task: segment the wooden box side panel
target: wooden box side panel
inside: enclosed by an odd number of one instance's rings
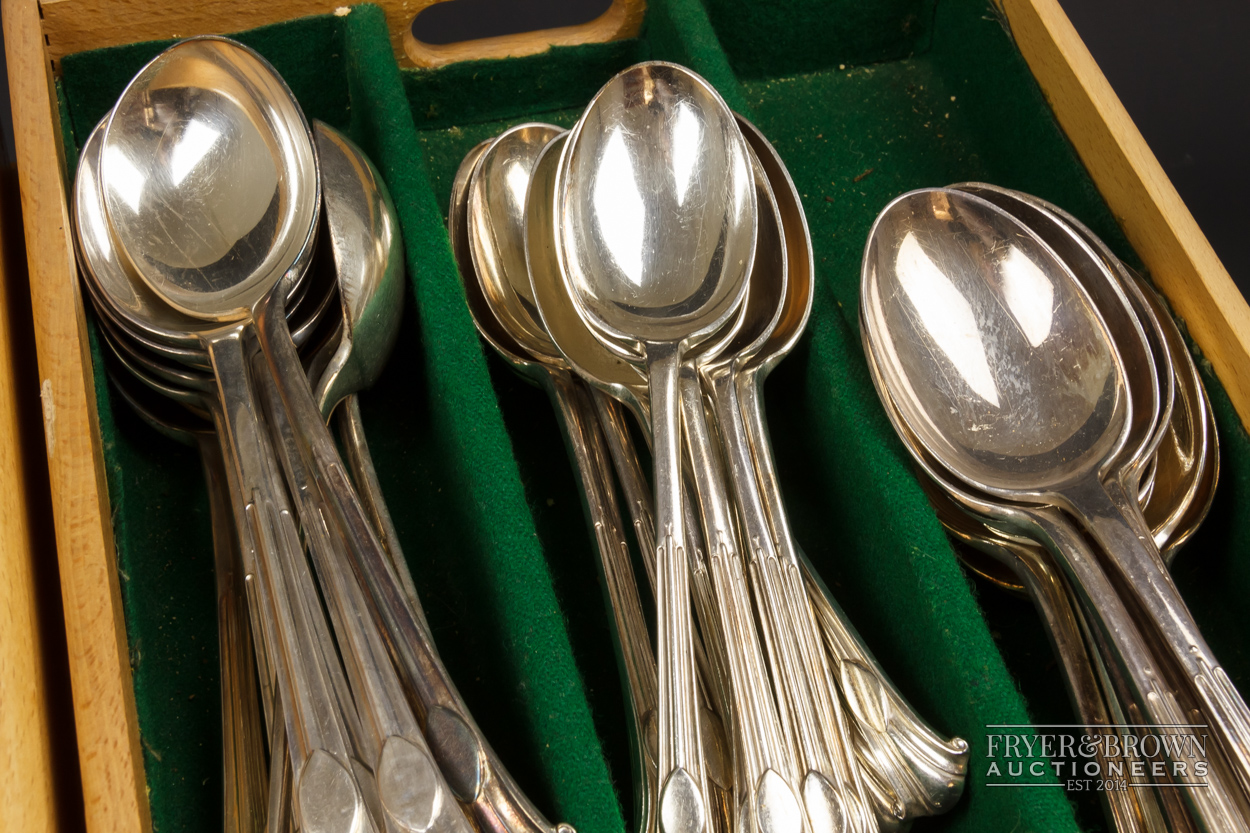
[[[36,559],[53,557],[36,533],[40,518],[32,516],[32,508],[42,502],[29,492],[44,485],[34,474],[38,433],[28,431],[24,414],[33,392],[25,386],[26,332],[21,324],[29,310],[15,307],[26,272],[16,240],[22,233],[20,219],[9,200],[17,181],[0,172],[0,324],[0,830],[56,830],[58,817],[53,743],[44,656],[60,647],[47,644],[52,637],[40,632]]]
[[[1015,40],[1062,127],[1129,240],[1207,358],[1226,389],[1245,426],[1250,427],[1250,309],[1073,26],[1056,0],[1001,0]]]
[[[65,168],[49,62],[43,44],[37,0],[8,0],[3,5],[3,18],[44,422],[79,755],[88,829],[94,831],[143,831],[150,827],[144,774],[116,564],[82,300],[79,294],[65,183]]]

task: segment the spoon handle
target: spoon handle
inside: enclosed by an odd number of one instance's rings
[[[1054,553],[1080,595],[1082,604],[1132,687],[1137,705],[1161,735],[1177,735],[1186,727],[1194,726],[1182,709],[1123,602],[1100,566],[1091,547],[1064,516],[1051,507],[1030,507],[1023,510],[1037,526],[1037,531],[1048,548]],[[1194,786],[1184,791],[1200,829],[1208,831],[1250,831],[1236,798],[1237,788],[1226,782],[1216,767],[1209,767],[1204,775],[1199,774],[1193,760],[1187,760],[1181,755],[1174,762],[1185,765],[1182,771],[1171,773],[1178,783]],[[1170,754],[1174,747],[1164,747]]]
[[[358,395],[352,394],[345,397],[335,413],[342,445],[362,502],[371,519],[419,623],[428,628],[413,579],[398,539],[398,535],[387,507],[364,430]]]
[[[281,699],[275,705],[276,712],[272,720],[272,725],[269,737],[270,764],[268,790],[268,810],[265,829],[266,833],[291,833],[294,829],[292,818],[292,783],[291,760],[288,748],[288,741],[281,713]]]
[[[363,797],[350,769],[349,747],[336,696],[326,677],[327,669],[318,640],[317,610],[306,604],[303,591],[312,585],[294,521],[280,491],[273,490],[273,451],[257,419],[258,410],[250,377],[242,327],[216,332],[205,344],[216,376],[222,408],[222,453],[231,461],[243,499],[244,516],[238,522],[251,533],[241,539],[252,546],[244,561],[252,565],[263,611],[262,622],[269,644],[279,649],[272,655],[296,787],[302,810],[363,813]],[[324,807],[325,798],[337,796],[352,806]],[[316,766],[305,779],[305,767],[315,760]],[[333,784],[341,785],[334,791],[326,791]]]
[[[271,377],[264,373],[263,388],[281,461],[295,496],[303,527],[333,622],[353,694],[365,731],[357,748],[376,779],[377,795],[371,797],[375,815],[387,829],[427,829],[441,833],[471,833],[469,823],[458,804],[451,798],[445,778],[435,765],[373,617],[368,615],[368,601],[347,559],[346,545],[337,526],[332,525],[332,513],[322,511],[325,501],[299,453],[298,441]]]
[[[1017,576],[1042,618],[1054,650],[1061,663],[1069,694],[1077,714],[1092,736],[1124,730],[1109,729],[1110,724],[1128,724],[1111,678],[1100,659],[1100,643],[1094,641],[1068,584],[1043,547],[1003,542],[986,549]],[[1119,833],[1164,833],[1169,830],[1161,815],[1152,789],[1112,789],[1100,792],[1105,811]],[[1094,753],[1106,773],[1109,761],[1106,745],[1098,744]],[[1188,817],[1180,815],[1173,833],[1186,833]]]
[[[741,413],[732,364],[726,363],[705,373],[727,457],[744,536],[751,543],[748,552],[756,599],[769,641],[769,651],[779,706],[791,711],[791,741],[799,755],[798,768],[810,814],[827,789],[835,789],[839,803],[852,822],[852,829],[875,829],[877,825],[861,770],[854,758],[850,729],[839,700],[817,624],[796,565],[779,556],[758,485],[748,429]],[[895,825],[903,821],[902,809],[896,800],[888,802],[883,815],[886,823]],[[826,782],[817,791],[814,773]]]
[[[761,399],[762,376],[754,373],[739,373],[736,380],[737,399],[749,447],[753,450],[756,477],[779,556],[799,565],[807,595],[827,645],[852,716],[863,739],[886,736],[877,746],[878,753],[885,743],[896,745],[911,775],[897,770],[892,782],[914,785],[900,797],[906,802],[905,815],[928,815],[950,807],[961,797],[965,780],[970,746],[961,738],[944,739],[908,704],[889,679],[846,616],[799,549],[791,531],[772,455]],[[889,709],[881,716],[874,704],[889,703]]]
[[[703,402],[703,392],[694,368],[688,365],[681,372],[681,392],[687,442],[709,554],[708,561],[727,652],[742,781],[747,791],[740,801],[761,801],[756,791],[766,771],[777,771],[786,786],[769,797],[777,799],[776,816],[767,818],[756,811],[756,829],[767,831],[766,820],[783,824],[786,808],[791,804],[795,815],[801,814],[793,787],[796,764],[783,742],[776,702],[767,684],[768,676],[755,625],[744,560],[717,444],[713,441]]]
[[[695,565],[706,565],[706,559],[699,556],[703,546],[694,509],[695,500],[687,487],[687,497],[683,502],[689,541],[693,598],[700,629],[692,635],[699,691],[702,699],[700,729],[710,795],[716,817],[714,829],[729,830],[732,811],[731,793],[733,789],[732,763],[723,722],[731,719],[733,711],[727,689],[728,665],[723,635],[716,618],[708,571]],[[655,527],[651,487],[644,475],[636,447],[625,420],[622,407],[602,391],[589,386],[589,391],[630,516],[653,598],[655,591]]]
[[[1117,665],[1114,651],[1100,631],[1091,627],[1080,600],[1072,590],[1070,583],[1065,582],[1073,613],[1088,646],[1092,665],[1104,693],[1109,719],[1114,724],[1142,723],[1141,711],[1132,694],[1131,688],[1121,668]],[[1135,800],[1133,808],[1136,812],[1139,823],[1150,833],[1198,833],[1184,798],[1174,788],[1160,790],[1134,789],[1129,791]]]
[[[1139,505],[1118,479],[1101,480],[1093,476],[1063,492],[1063,496],[1124,577],[1127,585],[1149,618],[1149,626],[1156,631],[1169,648],[1175,661],[1184,674],[1206,718],[1210,720],[1244,793],[1250,797],[1250,710],[1207,645],[1162,561],[1150,531],[1141,516]]]
[[[620,511],[610,474],[607,450],[585,388],[566,371],[551,368],[548,373],[550,395],[563,427],[586,502],[586,508],[599,557],[600,577],[613,617],[613,628],[630,708],[631,736],[634,743],[636,816],[641,833],[654,833],[658,828],[656,809],[658,778],[654,729],[655,711],[658,704],[657,670],[626,541],[622,532]]]
[[[662,833],[697,832],[707,829],[710,809],[702,765],[698,707],[691,636],[690,586],[686,536],[682,505],[681,455],[682,443],[681,404],[679,392],[680,348],[674,343],[647,344],[648,377],[652,407],[656,514],[658,710],[658,769],[661,786],[660,813]]]
[[[347,549],[372,598],[371,610],[377,616],[398,671],[424,711],[426,740],[455,797],[469,806],[480,829],[488,833],[550,833],[554,829],[513,780],[477,726],[441,662],[425,626],[408,603],[404,589],[353,486],[335,444],[315,402],[287,328],[282,298],[276,292],[263,302],[257,316],[262,346],[306,459],[348,545]]]
[[[265,822],[266,766],[260,705],[257,695],[257,671],[248,619],[239,542],[233,523],[230,492],[220,447],[213,437],[207,434],[200,437],[199,445],[207,482],[212,523],[217,596],[222,699],[223,783],[224,796],[223,827],[226,833],[259,833]]]

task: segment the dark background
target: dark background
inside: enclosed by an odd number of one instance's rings
[[[1250,153],[1250,49],[1250,3],[1245,0],[1059,0],[1156,156],[1244,295],[1250,296]]]

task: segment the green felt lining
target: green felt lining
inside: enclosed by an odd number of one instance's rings
[[[965,579],[875,398],[860,349],[857,324],[859,261],[866,232],[881,205],[907,189],[977,178],[1038,193],[1080,216],[1130,261],[1135,258],[1060,131],[1007,33],[985,0],[891,0],[885,3],[656,0],[639,39],[555,50],[527,58],[400,71],[393,61],[382,15],[374,6],[268,27],[241,36],[278,66],[308,114],[348,131],[376,161],[395,198],[405,239],[411,289],[395,354],[378,386],[362,396],[362,410],[384,488],[438,643],[453,676],[498,752],[548,817],[597,833],[633,828],[629,756],[620,686],[581,506],[550,405],[480,345],[463,299],[443,224],[451,181],[462,155],[477,142],[523,120],[572,124],[581,106],[613,72],[642,59],[674,60],[696,68],[774,141],[803,195],[815,245],[818,285],[809,332],[767,385],[768,414],[782,480],[800,542],[904,694],[942,731],[969,739],[974,755],[967,795],[956,809],[915,829],[973,831],[1098,829],[1103,823],[1094,804],[1071,805],[1062,791],[985,789],[985,724],[1070,716],[1032,610]],[[101,421],[154,827],[159,831],[220,828],[216,644],[205,492],[194,452],[159,437],[125,408],[97,372]],[[1250,672],[1238,602],[1250,588],[1246,549],[1250,478],[1250,444],[1217,380],[1207,373],[1223,440],[1223,481],[1211,519],[1178,560],[1176,575],[1214,649],[1239,684]],[[165,44],[141,44],[66,57],[62,89],[69,156],[136,70]]]

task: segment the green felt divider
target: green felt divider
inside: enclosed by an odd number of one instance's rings
[[[395,356],[361,405],[384,488],[443,657],[484,730],[522,785],[550,817],[596,833],[633,828],[629,758],[620,685],[581,506],[550,405],[478,343],[443,229],[451,179],[466,150],[521,120],[571,125],[584,103],[613,72],[641,59],[674,60],[696,68],[774,141],[804,197],[817,259],[817,294],[809,333],[768,384],[768,413],[784,488],[800,542],[903,693],[942,731],[969,739],[974,753],[967,795],[954,811],[915,829],[968,831],[1100,829],[1102,820],[1091,801],[1074,806],[1062,790],[985,789],[986,724],[1071,719],[1036,618],[1028,606],[966,580],[870,387],[858,337],[858,279],[863,239],[878,210],[901,190],[978,178],[1036,193],[1073,211],[1132,261],[1134,257],[1054,121],[1017,51],[985,0],[899,0],[878,4],[657,0],[639,38],[621,43],[557,49],[527,58],[398,71],[379,9],[360,5],[343,17],[311,17],[240,36],[276,64],[309,114],[348,131],[377,162],[399,209],[412,287]],[[206,830],[220,826],[216,645],[203,484],[193,452],[157,436],[114,399],[102,378],[96,381],[155,829]],[[1246,555],[1250,444],[1215,377],[1207,375],[1223,438],[1223,483],[1211,518],[1177,563],[1176,577],[1218,655],[1240,685],[1250,674],[1238,601],[1250,588]],[[139,66],[164,44],[141,44],[65,58],[63,92],[70,154]]]

